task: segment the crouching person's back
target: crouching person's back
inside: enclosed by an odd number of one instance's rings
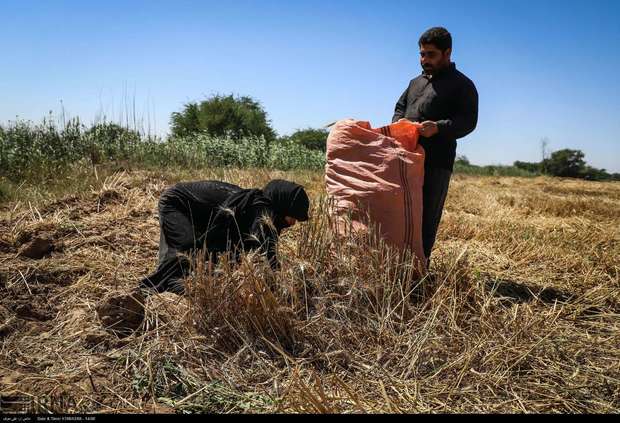
[[[281,231],[299,221],[308,220],[309,199],[303,187],[292,182],[281,180],[273,180],[262,189],[245,189],[222,181],[203,181],[179,183],[169,188],[161,195],[159,203],[160,231],[159,262],[157,270],[140,282],[140,287],[159,292],[169,291],[180,294],[184,292],[183,280],[189,273],[198,251],[205,248],[207,260],[216,261],[218,254],[229,252],[236,257],[242,252],[257,250],[264,254],[274,270],[279,268],[279,262],[276,255],[278,239]]]

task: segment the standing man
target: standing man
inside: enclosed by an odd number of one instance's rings
[[[456,69],[455,64],[451,62],[452,42],[451,34],[443,27],[435,27],[426,31],[419,39],[420,59],[422,74],[413,79],[396,104],[392,123],[404,118],[422,124],[420,131],[420,144],[425,148],[425,173],[423,191],[423,218],[422,229],[423,245],[428,265],[439,225],[456,155],[456,139],[464,137],[473,131],[477,125],[478,111],[478,93],[472,81]]]

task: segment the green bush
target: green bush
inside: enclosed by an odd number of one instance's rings
[[[2,203],[8,199],[9,195],[9,187],[7,183],[2,179],[0,177],[0,203]]]
[[[495,165],[479,166],[471,164],[467,161],[467,164],[463,161],[456,160],[454,166],[454,173],[482,176],[503,176],[526,177],[536,176],[538,174],[513,166]]]
[[[282,142],[291,141],[312,150],[326,151],[326,143],[329,132],[324,129],[320,129],[306,128],[308,129],[298,130],[289,136],[281,138]]]
[[[136,160],[147,164],[159,166],[178,165],[192,168],[205,167],[231,167],[242,168],[259,167],[283,170],[298,169],[322,169],[325,165],[325,156],[322,152],[311,150],[292,142],[285,142],[271,143],[264,139],[255,137],[236,140],[229,138],[212,137],[205,134],[176,138],[171,138],[163,142],[143,142],[140,146],[141,152],[136,155]]]
[[[119,162],[129,164],[166,167],[175,166],[194,168],[205,167],[260,167],[284,170],[295,169],[322,169],[325,164],[325,154],[317,150],[311,150],[293,141],[271,142],[265,138],[253,136],[239,139],[212,136],[202,133],[165,139],[142,137],[138,132],[113,123],[101,123],[87,128],[76,119],[69,122],[61,129],[49,119],[40,124],[24,121],[11,122],[8,126],[0,126],[0,175],[14,181],[25,179],[34,180],[43,180],[50,177],[57,177],[76,167]]]
[[[82,134],[84,138],[83,143],[86,148],[83,152],[88,153],[91,157],[91,161],[95,164],[107,160],[126,160],[130,159],[131,153],[134,150],[141,139],[139,132],[123,127],[115,123],[102,123],[96,124]]]
[[[541,172],[542,166],[541,168],[541,163],[537,162],[530,162],[514,161],[513,166],[519,169],[521,169],[531,173],[538,174]]]
[[[553,176],[566,177],[573,177],[578,178],[583,176],[586,170],[586,164],[584,160],[584,153],[579,150],[564,149],[553,152],[548,159],[543,160],[542,165],[544,172]]]
[[[81,133],[79,119],[72,120],[62,129],[58,128],[51,119],[44,119],[41,124],[34,124],[28,121],[20,121],[12,122],[0,131],[0,174],[7,177],[16,178],[34,176],[42,173],[53,174],[60,171],[76,161],[81,155]]]
[[[276,135],[267,118],[267,114],[258,101],[246,96],[241,97],[225,96],[217,95],[199,103],[187,103],[181,112],[173,113],[171,119],[173,137],[184,137],[200,133],[204,133],[216,137],[226,137],[236,140],[248,137],[263,137],[269,141],[274,140]]]

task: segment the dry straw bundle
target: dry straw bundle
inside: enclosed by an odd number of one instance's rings
[[[70,412],[406,412],[617,412],[620,408],[620,184],[547,179],[454,176],[433,260],[432,274],[412,278],[412,267],[373,236],[335,237],[324,200],[321,173],[216,170],[192,175],[139,172],[115,175],[92,187],[92,191],[39,204],[14,203],[0,211],[0,373],[2,398],[61,398],[55,403],[39,401],[39,406]],[[191,178],[223,179],[244,186],[262,186],[268,179],[282,177],[304,183],[312,194],[312,219],[285,233],[279,246],[282,271],[272,272],[261,257],[250,253],[236,266],[224,258],[215,268],[199,262],[187,282],[188,295],[160,294],[142,298],[133,294],[138,280],[155,267],[159,232],[155,205],[160,193],[172,180]],[[122,334],[103,324],[97,311],[109,298],[126,299],[124,319],[138,314],[138,325]],[[34,238],[48,239],[54,247],[38,260],[20,255],[20,249]]]

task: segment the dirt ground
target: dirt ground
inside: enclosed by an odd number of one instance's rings
[[[223,358],[210,355],[205,335],[184,327],[190,308],[184,298],[168,293],[147,298],[135,332],[123,337],[106,328],[98,313],[102,303],[129,294],[139,279],[154,269],[158,251],[159,229],[156,205],[159,195],[171,180],[151,173],[117,174],[92,190],[42,204],[14,203],[0,209],[0,393],[3,409],[17,411],[27,403],[44,411],[139,412],[212,411],[272,411],[284,406],[279,400],[286,396],[278,381],[296,387],[299,397],[303,389],[291,382],[294,371],[289,365],[273,362],[264,368],[254,368],[251,348]],[[591,183],[567,180],[454,176],[437,244],[437,260],[448,268],[456,254],[466,250],[468,279],[490,285],[496,296],[481,297],[480,302],[500,300],[521,304],[501,312],[518,320],[540,308],[550,317],[558,304],[579,297],[580,310],[599,317],[594,321],[566,307],[555,338],[569,340],[574,333],[584,348],[570,353],[566,363],[583,363],[584,380],[576,367],[541,376],[546,382],[574,374],[577,386],[557,379],[552,392],[561,392],[562,383],[580,392],[545,401],[545,391],[531,381],[533,392],[539,389],[540,402],[525,394],[528,382],[513,391],[516,397],[505,396],[506,404],[492,403],[493,386],[479,392],[480,402],[463,402],[449,409],[433,403],[433,392],[447,404],[451,394],[429,390],[424,394],[409,392],[419,400],[408,403],[398,389],[376,389],[366,398],[340,404],[335,393],[328,408],[313,405],[312,394],[321,390],[308,388],[307,407],[283,408],[300,411],[345,411],[349,410],[387,411],[390,403],[395,411],[620,411],[620,360],[620,333],[620,184]],[[242,172],[227,178],[243,185],[258,185],[274,175]],[[466,399],[476,385],[458,372],[452,378]],[[321,175],[300,175],[316,196],[321,190]],[[549,362],[559,366],[563,346],[549,357]],[[296,234],[289,236],[285,251],[295,251]],[[236,378],[226,374],[230,369],[244,368],[243,377]],[[527,344],[533,349],[550,338],[541,336]],[[461,363],[462,368],[483,374],[473,363]],[[395,388],[413,379],[410,375],[392,384]],[[544,321],[536,320],[543,331],[550,329]],[[312,379],[296,375],[310,387]],[[420,314],[420,326],[431,322]],[[452,342],[444,339],[432,348]],[[530,366],[543,365],[543,357]],[[208,398],[196,393],[209,391]],[[457,363],[458,351],[450,359]],[[376,383],[377,376],[365,376]]]

